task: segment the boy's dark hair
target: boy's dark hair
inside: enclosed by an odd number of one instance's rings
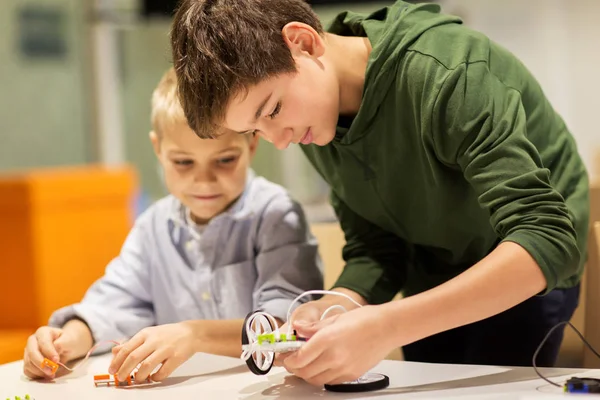
[[[198,136],[205,138],[213,137],[220,130],[219,125],[225,116],[226,108],[231,98],[264,80],[281,74],[295,71],[295,63],[282,37],[282,29],[288,22],[301,22],[310,26],[319,33],[323,32],[319,18],[304,0],[182,0],[175,14],[171,34],[171,40],[174,66],[177,75],[179,96],[188,123]]]

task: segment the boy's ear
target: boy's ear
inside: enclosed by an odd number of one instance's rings
[[[282,35],[286,44],[290,50],[294,58],[303,54],[316,58],[321,57],[325,51],[325,43],[322,37],[309,25],[299,22],[290,22],[283,27],[282,31]]]
[[[157,132],[152,131],[149,133],[149,137],[154,151],[157,157],[159,157],[160,151],[160,139],[156,133]]]

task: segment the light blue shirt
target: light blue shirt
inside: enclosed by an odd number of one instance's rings
[[[186,218],[187,210],[175,197],[169,196],[158,201],[137,219],[118,257],[109,264],[104,275],[90,287],[81,302],[58,310],[50,318],[50,326],[60,327],[75,316],[83,319],[91,329],[95,341],[118,340],[131,337],[144,327],[188,320],[244,318],[251,311],[262,310],[285,321],[288,309],[293,299],[304,291],[323,288],[323,274],[316,241],[311,234],[301,206],[290,198],[284,188],[254,175],[250,170],[244,193],[227,211],[215,217],[201,230]]]

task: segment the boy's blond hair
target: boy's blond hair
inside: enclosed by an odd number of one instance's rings
[[[158,137],[162,137],[165,130],[172,126],[187,122],[186,118],[178,97],[177,78],[173,67],[171,67],[162,77],[154,91],[152,97],[151,122],[153,131],[157,134]]]

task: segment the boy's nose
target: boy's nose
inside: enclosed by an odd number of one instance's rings
[[[277,149],[282,150],[287,148],[292,141],[293,137],[293,130],[290,128],[286,128],[280,131],[279,132],[279,133],[274,135],[272,142],[275,145]]]
[[[199,168],[194,175],[194,180],[197,182],[211,182],[215,180],[215,177],[211,170],[206,168]]]
[[[290,141],[288,140],[277,140],[273,142],[273,143],[278,150],[282,150],[286,149],[289,145]]]

